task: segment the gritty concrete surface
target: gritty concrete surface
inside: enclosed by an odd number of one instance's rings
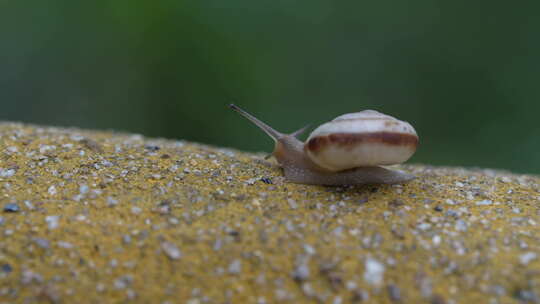
[[[348,187],[330,187],[288,184],[274,161],[264,161],[264,156],[184,142],[150,139],[134,135],[0,123],[0,303],[352,303],[515,303],[540,301],[540,207],[540,178],[494,171],[409,165],[401,167],[419,178],[405,185],[371,185]]]

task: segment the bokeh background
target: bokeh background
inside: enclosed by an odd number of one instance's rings
[[[309,123],[316,126],[341,114],[371,108],[414,123],[423,144],[411,161],[440,165],[478,166],[509,169],[517,172],[540,173],[539,73],[540,69],[540,2],[418,0],[414,1],[385,0],[381,1],[228,1],[216,0],[194,1],[0,1],[0,120],[134,132],[149,136],[182,139],[254,151],[270,151],[273,143],[262,133],[225,106],[233,101],[281,131],[293,131]]]

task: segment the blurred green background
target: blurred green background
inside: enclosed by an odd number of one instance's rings
[[[155,137],[182,139],[255,151],[271,151],[272,143],[263,133],[225,106],[233,101],[280,131],[292,131],[309,123],[314,127],[341,114],[372,108],[411,122],[421,137],[421,147],[411,161],[440,165],[454,165],[505,168],[519,172],[540,173],[539,113],[540,23],[538,1],[405,1],[391,0],[366,2],[316,1],[69,1],[0,1],[0,119],[42,124],[128,131]]]

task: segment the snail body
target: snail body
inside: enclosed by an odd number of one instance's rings
[[[320,126],[313,131],[304,143],[295,138],[306,130],[304,128],[290,134],[280,133],[245,111],[236,106],[231,104],[231,108],[249,120],[260,128],[275,141],[275,147],[272,154],[284,170],[285,178],[289,181],[295,183],[323,185],[347,185],[373,183],[395,184],[412,180],[414,176],[403,172],[387,169],[380,166],[403,163],[413,155],[419,142],[416,132],[410,124],[387,115],[371,110],[341,115],[333,120]]]

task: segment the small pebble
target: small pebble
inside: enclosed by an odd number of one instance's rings
[[[490,200],[484,200],[476,202],[476,205],[479,206],[486,206],[491,205],[494,203]]]
[[[104,292],[106,289],[106,288],[105,284],[101,283],[98,283],[96,286],[96,291],[102,293],[100,292]]]
[[[57,228],[59,224],[59,220],[60,216],[54,215],[52,216],[47,216],[46,215],[45,220],[47,224],[49,229],[52,230]]]
[[[368,283],[376,286],[381,284],[383,280],[383,276],[385,271],[385,266],[380,262],[375,259],[371,258],[367,258],[365,262],[364,280]]]
[[[4,169],[0,168],[0,177],[4,178],[8,178],[13,176],[16,172],[16,170],[14,169]]]
[[[50,248],[50,243],[47,239],[39,238],[34,238],[33,241],[40,247],[44,249],[46,249]]]
[[[530,263],[532,261],[536,259],[537,259],[537,253],[533,252],[527,252],[525,253],[520,255],[519,258],[520,262],[522,265],[526,265]]]
[[[294,199],[289,198],[288,200],[287,198],[287,201],[291,209],[297,209],[298,207],[298,205]]]
[[[131,213],[137,215],[141,213],[142,211],[143,210],[139,207],[132,207],[131,209]]]
[[[369,201],[369,197],[366,195],[361,197],[356,201],[357,204],[362,205],[368,202]]]
[[[66,249],[72,249],[74,247],[71,243],[63,241],[58,241],[57,243],[58,247]]]
[[[392,284],[391,284],[387,286],[387,290],[390,298],[393,302],[400,302],[401,300],[401,293],[400,289],[396,286]]]
[[[27,209],[31,210],[35,210],[35,207],[33,203],[27,200],[25,200],[24,202],[24,206],[25,205]]]
[[[21,282],[23,285],[27,285],[33,283],[42,283],[43,281],[43,276],[40,274],[36,272],[30,270],[26,270],[22,272],[21,281]]]
[[[18,204],[13,203],[9,203],[5,205],[3,210],[5,211],[3,212],[16,212],[20,211],[20,208]]]
[[[464,220],[458,219],[455,224],[455,229],[458,231],[467,231],[467,224]]]
[[[422,223],[418,225],[417,224],[417,228],[421,230],[425,231],[430,229],[432,225],[429,223]]]
[[[18,148],[15,146],[10,146],[6,148],[7,151],[11,153],[15,153],[18,152]]]
[[[437,235],[435,235],[434,237],[433,235],[432,241],[435,246],[441,245],[440,244],[442,240],[441,236]]]
[[[447,212],[445,214],[446,216],[451,217],[455,217],[455,218],[459,217],[459,212],[458,212],[454,210],[450,209],[451,210],[447,210]]]
[[[400,199],[395,199],[393,200],[389,202],[388,201],[388,206],[392,208],[397,208],[404,205],[405,203]]]
[[[165,253],[170,259],[175,260],[180,259],[182,255],[181,252],[175,244],[170,242],[163,242],[161,245],[161,247],[164,251]]]
[[[245,181],[245,183],[249,185],[254,185],[257,180],[259,180],[259,178],[252,178]]]
[[[366,291],[362,289],[357,289],[353,291],[352,299],[353,303],[363,303],[369,299],[369,293]]]
[[[315,248],[308,244],[304,244],[303,246],[304,250],[307,254],[312,255],[316,253],[316,252]]]
[[[7,273],[9,273],[13,271],[13,269],[11,265],[6,263],[7,264],[2,264],[1,268],[2,272]]]
[[[89,189],[88,185],[84,184],[79,187],[79,191],[81,194],[85,194],[88,193],[88,192],[90,188]]]
[[[117,205],[118,205],[118,200],[114,199],[114,198],[109,196],[108,198],[107,196],[107,206],[109,207],[113,207]]]
[[[53,185],[48,188],[48,193],[52,196],[56,195],[57,193],[56,187]]]
[[[113,283],[116,289],[124,289],[131,285],[132,281],[133,281],[133,277],[129,275],[125,275],[116,279]]]
[[[308,263],[302,263],[295,268],[292,275],[294,280],[300,281],[304,281],[308,279],[310,275],[310,273],[309,266],[306,264]]]
[[[127,235],[123,235],[122,240],[123,243],[126,244],[130,244],[132,239],[130,235],[126,234]]]
[[[228,268],[228,272],[231,274],[240,274],[241,270],[241,262],[239,259],[235,259],[234,261],[229,264]]]

